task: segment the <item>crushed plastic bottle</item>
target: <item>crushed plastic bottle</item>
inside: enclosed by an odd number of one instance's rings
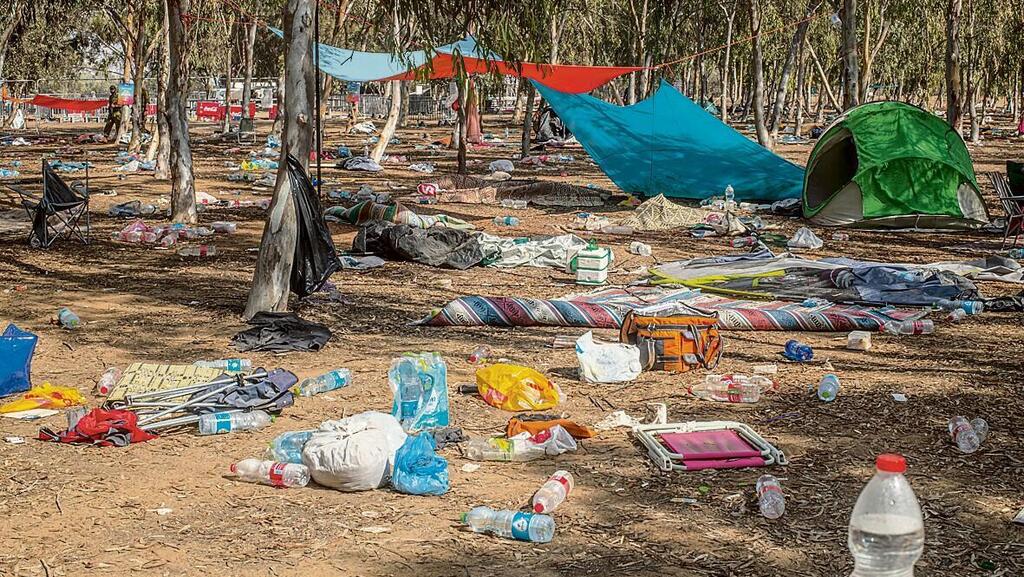
[[[796,340],[790,339],[785,345],[783,355],[786,358],[792,361],[803,362],[813,359],[814,353],[811,347]]]
[[[520,222],[519,218],[512,216],[501,216],[493,218],[493,223],[498,226],[515,227],[519,226]]]
[[[478,365],[484,362],[491,357],[491,350],[486,346],[481,345],[475,348],[468,357],[469,362],[474,365]]]
[[[556,455],[568,451],[574,451],[578,448],[575,440],[561,425],[556,425],[531,437],[524,433],[511,437],[483,437],[473,438],[465,445],[465,457],[470,460],[481,461],[524,462],[539,459],[549,455]]]
[[[209,435],[240,431],[250,431],[260,429],[272,423],[272,417],[264,411],[257,410],[249,412],[237,412],[233,413],[225,412],[203,414],[199,420],[199,434],[204,435]]]
[[[976,417],[969,422],[979,442],[979,447],[986,439],[989,432],[989,426],[986,420],[980,417]]]
[[[883,454],[878,457],[876,463],[876,473],[859,495],[849,522],[848,545],[854,559],[855,566],[851,577],[912,577],[914,565],[923,553],[924,545],[924,527],[920,507],[912,489],[903,474],[906,469],[906,462],[902,456],[894,454]]]
[[[197,246],[189,246],[180,248],[177,252],[179,256],[186,257],[199,257],[216,256],[216,247],[212,245],[199,245]]]
[[[750,376],[739,374],[727,374],[725,375],[707,375],[704,382],[691,386],[689,392],[698,398],[712,401],[749,404],[758,402],[762,391],[772,387],[771,379],[758,375]]]
[[[57,320],[59,325],[63,328],[70,330],[77,329],[82,324],[79,317],[67,307],[61,307],[57,313]]]
[[[891,335],[913,335],[930,334],[934,333],[934,322],[928,319],[920,320],[890,321],[883,324],[882,331]]]
[[[968,454],[977,451],[980,445],[980,441],[970,422],[964,416],[954,416],[948,423],[948,429],[952,439],[961,452]]]
[[[817,390],[817,395],[820,400],[827,402],[834,401],[838,393],[840,382],[838,377],[833,374],[826,374],[820,381]]]
[[[554,473],[541,487],[534,495],[532,499],[532,505],[535,513],[549,513],[558,507],[567,498],[574,488],[575,485],[573,475],[567,471],[559,470]]]
[[[542,543],[550,542],[554,537],[555,525],[553,518],[546,515],[506,510],[499,511],[486,507],[477,507],[462,515],[461,521],[476,533],[487,533],[506,538]]]
[[[116,384],[121,375],[121,370],[116,367],[110,367],[104,372],[96,386],[97,393],[101,395],[108,395]]]
[[[230,471],[243,481],[258,483],[281,488],[290,487],[303,487],[307,485],[310,479],[310,470],[304,465],[300,464],[265,461],[251,458],[231,464]]]
[[[272,440],[266,454],[266,458],[270,460],[280,462],[302,464],[302,451],[307,441],[311,438],[315,431],[311,430],[305,430],[303,431],[291,431],[280,434]]]
[[[736,207],[734,189],[730,183],[725,189],[724,194],[724,208],[727,210],[734,210]]]
[[[947,322],[957,323],[961,321],[968,316],[966,311],[962,309],[959,308],[951,310],[946,317]]]
[[[325,392],[338,389],[347,386],[351,383],[351,371],[346,368],[341,368],[324,374],[317,377],[304,380],[293,388],[295,394],[302,397],[308,397]]]
[[[732,239],[730,243],[733,248],[737,248],[752,247],[758,245],[758,239],[753,236],[748,236],[744,237],[739,237]]]
[[[650,245],[637,241],[632,241],[629,246],[629,252],[636,255],[648,257],[652,255],[652,249]]]
[[[197,361],[192,364],[198,367],[218,369],[223,371],[236,373],[246,371],[252,368],[252,363],[249,359],[232,358],[209,361]]]
[[[756,485],[756,491],[759,503],[759,508],[763,516],[769,519],[778,519],[784,514],[785,508],[785,498],[779,481],[772,475],[765,474],[758,478]]]
[[[501,206],[504,208],[509,208],[518,210],[522,210],[528,208],[528,201],[520,199],[503,199],[501,202]]]

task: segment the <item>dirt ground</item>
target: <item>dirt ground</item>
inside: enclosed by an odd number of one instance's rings
[[[926,544],[918,576],[1024,576],[1024,527],[1010,522],[1024,504],[1023,385],[1018,357],[1024,348],[1020,313],[986,313],[957,325],[941,324],[934,335],[903,338],[876,335],[871,352],[847,351],[844,334],[729,332],[721,372],[748,372],[756,364],[779,361],[783,342],[798,336],[831,362],[843,381],[838,400],[824,405],[805,391],[823,372],[821,365],[779,364],[779,391],[750,406],[700,402],[684,392],[704,375],[646,373],[628,386],[581,384],[573,350],[548,348],[553,335],[583,333],[565,329],[427,328],[407,324],[458,295],[560,296],[577,290],[566,273],[547,269],[454,271],[399,261],[365,273],[342,272],[332,277],[347,300],[294,305],[301,316],[330,325],[335,338],[320,354],[248,355],[256,365],[288,368],[303,377],[346,366],[356,375],[350,388],[298,401],[267,429],[255,433],[202,437],[185,431],[124,449],[79,447],[32,441],[40,425],[61,426],[64,415],[29,424],[0,418],[0,433],[27,437],[27,444],[0,443],[0,575],[402,575],[445,576],[524,575],[845,576],[853,567],[846,543],[848,516],[880,452],[900,452],[909,460],[908,477],[925,512]],[[643,417],[650,402],[667,402],[671,421],[725,419],[747,422],[786,451],[792,464],[770,471],[781,478],[787,500],[786,516],[771,522],[758,514],[753,488],[760,469],[662,474],[623,428],[584,442],[575,454],[524,464],[488,463],[468,474],[457,448],[448,448],[452,490],[442,497],[412,497],[385,490],[348,494],[318,487],[281,491],[228,478],[229,463],[261,454],[274,435],[365,410],[390,410],[385,372],[392,358],[405,351],[440,351],[448,362],[450,386],[475,380],[466,356],[477,344],[487,344],[501,357],[542,370],[558,382],[569,398],[558,410],[579,422],[594,423],[613,407]],[[237,220],[239,234],[216,239],[217,257],[196,260],[109,239],[125,222],[105,216],[109,205],[135,199],[166,203],[169,186],[144,175],[115,176],[115,145],[80,145],[94,165],[92,186],[118,195],[93,197],[94,244],[63,242],[46,251],[29,249],[20,233],[0,235],[0,327],[12,322],[41,336],[33,364],[33,378],[90,391],[105,368],[138,361],[180,363],[234,356],[228,341],[239,329],[265,215],[257,208],[209,210],[201,221]],[[573,471],[578,488],[555,514],[558,530],[550,545],[522,543],[462,531],[458,515],[476,505],[518,509],[557,467]],[[909,234],[851,231],[849,242],[830,241],[829,231],[816,230],[827,245],[813,256],[841,255],[894,262],[927,262],[987,254],[998,250],[1000,237],[986,233]],[[733,251],[725,240],[661,233],[601,239],[617,252],[615,283],[634,281],[637,266]],[[226,161],[239,161],[254,147],[200,141],[214,128],[198,126],[194,154],[199,189],[224,199],[257,199],[247,185],[227,181]],[[39,176],[39,160],[95,126],[48,125],[37,135],[57,140],[28,147],[0,147],[0,167],[20,159],[23,179],[29,186]],[[342,171],[325,165],[326,187],[354,191],[362,184],[410,197],[422,176],[396,164],[377,175]],[[500,432],[509,416],[474,397],[452,394],[452,419],[471,436]],[[954,415],[985,416],[993,431],[979,453],[964,457],[949,441],[945,420]],[[393,152],[437,164],[439,173],[454,172],[453,153],[412,148],[444,128],[403,128]],[[575,162],[559,170],[517,169],[518,174],[612,187],[578,147]],[[1006,158],[1024,158],[1024,142],[993,139],[971,149],[978,173],[999,169]],[[524,224],[514,234],[559,234],[571,221],[572,210],[516,210]],[[416,210],[447,213],[499,233],[489,219],[507,213],[495,206],[444,204]],[[492,159],[512,157],[514,147],[471,150],[471,172],[482,174]],[[70,306],[88,324],[66,332],[49,323],[59,306]],[[362,150],[364,141],[330,124],[327,143]],[[331,224],[337,246],[349,249],[356,228]],[[637,238],[654,246],[654,258],[630,255],[625,246]],[[1019,286],[980,282],[986,296],[1018,293]],[[811,145],[781,146],[782,155],[803,164]],[[1002,215],[986,178],[979,178],[993,215]],[[503,119],[487,118],[484,129],[503,134]],[[770,218],[791,234],[802,222]],[[906,393],[907,403],[893,402],[893,392]]]

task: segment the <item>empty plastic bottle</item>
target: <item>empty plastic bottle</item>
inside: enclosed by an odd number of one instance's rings
[[[532,501],[533,508],[535,513],[549,513],[559,506],[568,496],[574,488],[574,479],[570,472],[559,470],[554,473],[542,486],[534,495]]]
[[[949,432],[953,441],[962,452],[969,454],[977,451],[980,445],[980,441],[970,422],[964,416],[956,416],[949,420],[948,426]]]
[[[753,236],[748,236],[744,237],[740,237],[734,238],[731,242],[731,246],[735,248],[752,247],[758,244],[758,239]]]
[[[233,222],[218,221],[211,223],[211,227],[214,232],[226,234],[234,234],[237,229],[237,224]]]
[[[199,434],[204,435],[209,435],[240,431],[249,431],[263,428],[271,423],[272,417],[267,413],[261,410],[249,412],[238,412],[232,413],[224,412],[203,414],[199,421]]]
[[[519,199],[505,199],[501,201],[501,206],[504,208],[508,208],[520,210],[528,208],[528,201]]]
[[[1024,259],[1024,248],[1017,248],[1009,250],[1007,257],[1018,260]]]
[[[298,396],[307,397],[344,387],[351,383],[351,371],[346,368],[342,368],[324,374],[317,377],[304,380],[293,389]]]
[[[168,248],[177,243],[178,237],[177,233],[173,233],[165,235],[158,243],[161,247]]]
[[[885,323],[882,328],[883,332],[893,335],[907,335],[930,334],[934,333],[934,322],[930,320],[920,320],[890,321]]]
[[[311,430],[304,431],[291,431],[283,433],[274,438],[267,451],[267,458],[273,461],[288,463],[302,464],[302,451],[307,441],[311,438],[315,431]]]
[[[725,189],[724,194],[725,203],[726,208],[732,208],[735,204],[735,196],[733,187],[729,184]]]
[[[699,383],[690,387],[689,392],[700,399],[722,402],[739,403],[755,403],[759,401],[762,388],[771,387],[771,381],[765,377],[759,376],[748,377],[744,375],[726,374],[728,375],[707,375],[703,384]]]
[[[517,217],[509,216],[500,216],[493,219],[494,224],[500,226],[515,227],[519,225],[520,221]]]
[[[765,474],[758,478],[756,485],[756,491],[758,498],[760,511],[767,519],[775,519],[779,518],[784,514],[785,508],[785,498],[779,481],[772,475]]]
[[[419,378],[419,373],[413,360],[405,359],[400,362],[398,369],[399,384],[398,391],[400,396],[399,407],[399,421],[402,421],[414,418],[418,410],[423,389],[422,384]]]
[[[81,320],[76,314],[66,307],[61,307],[57,313],[57,319],[60,326],[66,329],[77,329],[81,324]]]
[[[183,247],[178,250],[178,255],[185,257],[197,257],[216,256],[216,247],[211,245],[200,245],[198,246],[191,246]]]
[[[785,344],[784,353],[783,352],[784,357],[792,361],[803,362],[813,359],[814,353],[811,347],[796,340],[791,339]]]
[[[958,308],[951,310],[947,316],[946,315],[946,320],[950,322],[955,323],[959,322],[966,318],[967,314],[963,309]]]
[[[222,370],[228,372],[241,372],[251,369],[252,365],[251,361],[247,359],[233,358],[208,361],[196,361],[193,365],[199,367],[210,368]]]
[[[267,461],[251,458],[237,462],[231,465],[230,469],[240,480],[244,481],[264,484],[282,488],[287,487],[303,487],[307,485],[310,479],[310,471],[305,465],[299,464]]]
[[[476,365],[481,364],[491,356],[491,351],[488,347],[481,345],[476,348],[469,356],[468,359],[471,364]]]
[[[820,400],[828,402],[834,401],[838,393],[840,382],[838,377],[833,374],[826,374],[820,381],[817,390],[817,395]]]
[[[939,299],[934,304],[944,310],[954,312],[961,309],[965,314],[970,315],[979,314],[983,309],[983,302],[975,300],[955,300]]]
[[[115,367],[111,367],[104,372],[96,386],[97,393],[103,395],[108,395],[115,385],[121,374],[121,370]]]
[[[914,565],[923,553],[924,543],[924,528],[920,507],[912,489],[903,474],[906,469],[906,462],[902,456],[894,454],[884,454],[877,458],[875,475],[862,491],[853,510],[849,526],[848,545],[854,559],[855,566],[851,577],[912,577]]]
[[[550,542],[554,536],[555,524],[551,517],[546,515],[506,510],[499,511],[486,507],[477,507],[462,515],[462,522],[478,533],[488,533],[502,537],[525,541],[544,543]]]
[[[638,241],[634,241],[630,243],[629,248],[630,253],[642,256],[648,256],[648,257],[652,255],[652,249],[650,245]]]
[[[970,425],[979,441],[979,445],[985,441],[989,432],[989,426],[986,420],[982,418],[976,417],[970,421]]]

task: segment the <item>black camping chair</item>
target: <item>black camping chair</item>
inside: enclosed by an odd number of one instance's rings
[[[85,189],[81,191],[74,190],[61,178],[45,159],[42,162],[43,184],[43,193],[41,197],[33,195],[18,187],[6,185],[21,197],[21,203],[27,212],[33,223],[29,238],[30,245],[37,248],[48,248],[62,236],[77,237],[84,245],[90,242],[90,228],[88,178],[88,164],[86,164],[86,174]]]
[[[1012,247],[1016,247],[1019,237],[1024,231],[1024,196],[1016,195],[1012,192],[1007,175],[997,172],[990,172],[988,175],[993,185],[1006,215],[1006,226],[1004,230],[1004,238],[1001,247],[1004,247],[1012,234],[1013,238]]]

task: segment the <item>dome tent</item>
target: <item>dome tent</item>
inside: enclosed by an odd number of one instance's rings
[[[849,110],[835,121],[821,137],[810,156],[805,175],[803,198],[803,215],[818,225],[874,228],[973,228],[988,223],[988,215],[978,187],[971,159],[963,140],[945,121],[919,108],[900,102],[885,101],[865,104]]]

